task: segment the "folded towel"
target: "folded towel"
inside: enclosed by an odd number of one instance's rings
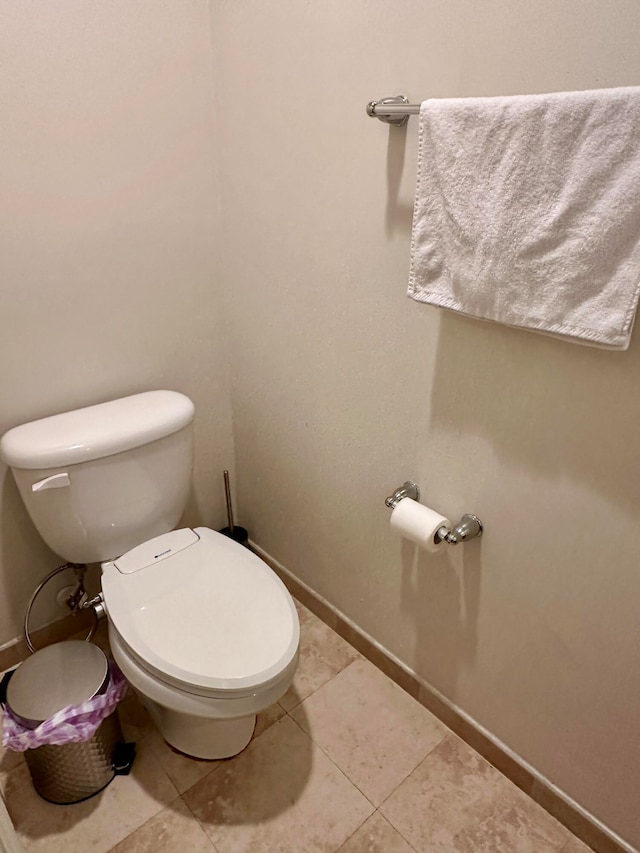
[[[414,299],[480,318],[561,336],[576,342],[619,349],[628,348],[640,288],[640,87],[526,96],[429,100],[420,105],[418,175],[412,235],[409,295]]]

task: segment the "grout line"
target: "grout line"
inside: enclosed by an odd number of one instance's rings
[[[383,820],[385,820],[399,836],[403,839],[410,849],[416,853],[421,853],[409,841],[404,835],[391,821],[391,820],[380,811],[379,813]]]
[[[402,779],[396,786],[385,798],[379,805],[375,806],[376,810],[396,791],[399,786],[403,784],[406,780],[444,741],[447,737],[452,736],[457,737],[453,731],[443,723],[444,729],[440,740],[428,749],[426,753],[419,759],[417,763]],[[348,669],[359,661],[351,661],[351,662],[338,673],[314,691],[314,693],[307,697],[291,710],[296,711],[310,698],[321,690],[337,677],[348,670]],[[325,749],[313,736],[312,732],[305,732],[330,760],[335,764],[335,762],[329,755]],[[380,673],[394,684],[393,680],[383,673]],[[357,787],[357,783],[350,780]],[[295,718],[291,718],[296,722]],[[365,796],[364,792],[360,791]]]
[[[377,812],[380,808],[395,792],[429,757],[444,741],[449,736],[456,736],[446,726],[439,741],[430,748],[406,774],[386,796],[382,802],[376,805],[351,777],[340,766],[323,745],[314,737],[312,727],[307,731],[287,710],[286,714],[290,716],[293,721],[312,742],[328,759],[353,786],[369,801]],[[347,670],[358,661],[352,661],[328,681],[307,697],[291,710],[294,711],[302,707],[307,700],[313,695],[321,690],[339,675]],[[400,834],[396,827],[380,812],[381,816],[387,821],[392,828]]]
[[[321,745],[315,741],[311,734],[304,729],[294,718],[291,718],[294,723],[310,741],[327,759],[346,781],[360,793],[371,806],[373,810],[365,819],[366,820],[377,810],[376,806],[370,799],[350,777],[336,763],[327,753]],[[343,844],[346,843],[347,838]]]
[[[364,825],[372,816],[376,812],[373,812],[372,815],[367,816],[361,823],[340,845],[334,853],[339,853],[345,846],[353,837]]]
[[[339,772],[369,803],[376,812],[377,808],[378,808],[358,785],[347,774],[335,761],[321,744],[316,741],[311,733],[306,731],[302,726],[295,718],[291,717],[292,721],[296,724],[306,737],[308,737],[312,744],[318,748],[322,753]],[[372,816],[370,814],[365,820]]]
[[[315,688],[307,695],[299,700],[298,703],[289,709],[285,708],[281,705],[287,714],[297,709],[305,702],[334,680],[339,675],[355,663],[358,662],[354,660],[349,662],[346,666],[337,673],[331,675],[329,679],[322,684]]]
[[[214,853],[218,853],[218,848],[217,848],[207,832],[205,827],[195,814],[185,799],[182,793],[179,798],[180,798],[187,810],[190,814],[192,818],[198,825],[201,829],[210,845]],[[198,785],[198,782],[194,783]]]

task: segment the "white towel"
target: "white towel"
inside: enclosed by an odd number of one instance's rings
[[[525,96],[429,100],[420,105],[418,175],[412,235],[409,295],[414,299],[480,318],[565,337],[576,342],[619,349],[628,348],[640,287],[640,87]]]

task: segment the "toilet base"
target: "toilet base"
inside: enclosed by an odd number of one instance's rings
[[[232,757],[244,749],[250,741],[255,727],[256,715],[227,719],[214,719],[194,716],[178,712],[162,706],[146,696],[141,697],[160,733],[169,745],[183,753],[196,758],[213,760]]]

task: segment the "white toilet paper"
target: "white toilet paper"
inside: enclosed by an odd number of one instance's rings
[[[392,511],[390,521],[391,527],[404,537],[414,542],[429,552],[435,552],[443,548],[443,543],[436,535],[441,526],[451,530],[451,522],[446,518],[435,511],[409,498],[403,498]]]

